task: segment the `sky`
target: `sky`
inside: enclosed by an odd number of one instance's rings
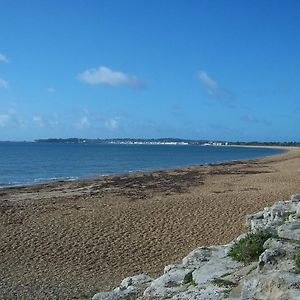
[[[95,138],[159,138],[164,137],[240,141],[300,141],[300,1],[255,0],[251,1],[215,0],[126,0],[52,0],[0,1],[0,140],[32,140],[42,138],[63,138],[72,137]]]

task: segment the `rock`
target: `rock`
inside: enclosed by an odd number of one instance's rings
[[[204,265],[197,269],[192,273],[193,277],[194,280],[197,285],[202,285],[216,278],[218,278],[226,274],[231,273],[236,270],[240,267],[242,266],[242,264],[233,260],[233,259],[227,256],[225,257],[221,257],[212,259]]]
[[[291,196],[290,201],[291,205],[294,209],[295,211],[297,208],[297,206],[300,201],[300,194],[295,194]]]
[[[299,202],[300,200],[300,194],[295,194],[291,196],[290,201],[293,202]]]
[[[182,285],[185,275],[194,270],[192,269],[182,267],[184,266],[179,266],[172,269],[166,273],[156,279],[152,281],[149,287],[145,289],[143,295],[146,299],[151,298],[158,298],[171,297],[174,293],[187,289]]]
[[[277,217],[283,217],[286,212],[289,211],[289,207],[287,207],[286,203],[282,201],[276,203],[271,207],[270,218],[274,220]]]
[[[125,297],[131,296],[135,296],[137,293],[137,288],[132,286],[131,286],[124,290],[123,290],[119,288],[119,287],[110,292],[102,292],[95,294],[92,298],[92,300],[116,300],[121,299]]]
[[[259,263],[258,267],[260,271],[263,267],[264,268],[272,266],[277,263],[277,261],[278,257],[284,253],[281,249],[276,248],[274,249],[266,249],[259,257]]]
[[[209,260],[210,259],[212,254],[212,250],[211,249],[206,247],[201,247],[203,248],[198,248],[189,253],[182,261],[183,265],[187,267],[199,267]]]
[[[289,272],[276,271],[278,272],[270,272],[260,275],[253,276],[244,281],[242,285],[242,289],[240,299],[258,299],[265,300],[263,299],[286,300],[300,300],[300,276]]]
[[[290,203],[282,201],[276,203],[270,208],[264,208],[264,211],[251,215],[246,216],[246,224],[251,228],[249,229],[254,233],[259,231],[263,231],[271,233],[275,233],[277,229],[276,227],[284,222],[287,214],[291,213],[292,209]]]
[[[299,246],[298,242],[291,241],[278,238],[270,238],[263,244],[264,249],[268,249],[279,250],[283,256],[284,254],[286,259],[292,259],[294,255],[296,249],[300,247]]]
[[[95,294],[92,298],[92,300],[114,300],[118,299],[116,295],[112,292],[102,292]]]
[[[193,273],[193,278],[197,285],[202,285],[211,280],[222,276],[225,274],[231,273],[233,272],[243,265],[243,264],[235,261],[230,257],[227,254],[228,247],[224,246],[222,247],[215,247],[214,251],[212,252],[210,260],[204,264],[204,265],[197,269]]]
[[[228,280],[234,283],[238,284],[242,279],[250,274],[254,271],[257,270],[258,264],[259,263],[255,261],[250,264],[238,269],[230,274],[227,275],[222,277],[224,280]]]
[[[296,217],[299,217],[300,215],[300,201],[296,206]]]
[[[169,264],[171,265],[167,265],[164,269],[164,274],[167,273],[173,269],[177,268],[176,267],[176,265],[174,264]]]
[[[170,299],[172,300],[220,300],[225,298],[226,293],[227,289],[223,288],[210,284],[205,287],[205,288],[201,289],[182,292],[175,295]]]
[[[282,238],[299,241],[300,239],[300,221],[295,221],[293,222],[284,224],[278,227],[278,236]]]
[[[145,274],[141,274],[126,278],[121,282],[120,286],[109,292],[104,292],[98,293],[93,296],[92,300],[114,300],[121,299],[127,296],[131,296],[135,297],[136,296],[144,289],[148,286],[153,279],[149,276]]]
[[[151,281],[153,281],[153,278],[145,274],[138,274],[140,275],[131,276],[133,277],[128,277],[123,280],[120,285],[120,289],[126,289],[130,286],[138,286],[138,287],[145,284],[150,284]]]

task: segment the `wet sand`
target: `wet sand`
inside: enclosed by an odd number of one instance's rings
[[[300,193],[300,148],[291,148],[288,153],[253,160],[172,170],[160,171],[69,182],[58,182],[32,186],[0,189],[0,299],[82,299],[87,298],[97,291],[112,287],[120,282],[122,278],[136,273],[145,272],[152,275],[161,273],[165,265],[179,260],[194,248],[206,245],[227,243],[245,230],[244,223],[246,214],[257,211],[281,199],[287,199],[292,193]]]

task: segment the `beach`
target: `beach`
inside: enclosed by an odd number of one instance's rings
[[[126,276],[141,273],[156,275],[161,274],[165,265],[178,261],[194,248],[207,245],[227,243],[246,230],[244,223],[246,214],[255,212],[281,199],[286,199],[292,194],[300,192],[300,148],[290,148],[287,153],[263,158],[170,170],[103,177],[91,180],[65,181],[19,187],[4,188],[0,190],[0,299],[18,298],[31,299],[84,299],[96,292],[114,287]]]

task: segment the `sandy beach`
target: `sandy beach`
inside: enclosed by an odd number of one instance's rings
[[[165,265],[178,261],[195,247],[214,244],[223,244],[231,240],[246,229],[244,225],[245,215],[259,210],[281,199],[287,199],[291,194],[300,193],[300,148],[289,148],[288,153],[252,160],[145,173],[130,174],[121,176],[103,177],[98,179],[51,183],[21,187],[5,188],[0,190],[0,299],[86,299],[97,291],[108,289],[119,283],[126,276],[143,272],[153,275],[161,273]]]

